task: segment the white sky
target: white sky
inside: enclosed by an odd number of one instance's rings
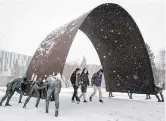
[[[156,56],[159,50],[164,48],[165,43],[165,7],[164,0],[0,0],[0,48],[4,50],[21,53],[28,55],[33,55],[36,49],[44,38],[53,30],[62,25],[69,22],[74,19],[87,12],[99,5],[103,3],[116,3],[120,5],[127,10],[136,22],[143,36],[145,41],[150,45]],[[96,52],[93,46],[84,33],[83,34],[80,30],[77,34],[72,47],[69,53],[67,61],[80,61],[83,56],[86,56],[88,60],[88,63],[94,63],[98,64],[100,63]]]

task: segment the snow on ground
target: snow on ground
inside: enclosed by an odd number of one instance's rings
[[[133,96],[134,100],[130,100],[125,92],[123,95],[122,93],[113,93],[115,97],[113,98],[108,98],[108,92],[105,92],[105,89],[103,89],[103,99],[104,103],[102,104],[98,102],[98,94],[97,92],[96,97],[94,97],[92,102],[84,103],[81,100],[80,104],[73,103],[71,102],[71,98],[73,90],[72,88],[63,88],[61,93],[60,96],[60,108],[59,117],[54,117],[54,111],[55,109],[54,102],[50,102],[50,107],[49,114],[45,114],[45,101],[43,100],[42,99],[39,105],[39,109],[34,107],[36,100],[35,98],[32,98],[28,104],[26,109],[22,108],[23,104],[17,104],[19,96],[16,92],[11,101],[12,107],[5,107],[1,106],[0,109],[0,121],[164,121],[165,117],[165,103],[159,103],[154,96],[150,96],[153,98],[150,100],[145,100],[145,95],[141,95],[135,94]],[[5,88],[0,88],[0,100],[4,94],[5,90]],[[87,97],[89,98],[90,93],[93,91],[91,88],[88,91]],[[26,97],[24,97],[23,99],[23,103],[24,101]]]

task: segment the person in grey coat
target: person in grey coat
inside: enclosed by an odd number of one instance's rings
[[[59,111],[59,95],[61,91],[61,82],[62,78],[60,73],[59,73],[55,76],[49,76],[46,80],[47,93],[46,102],[46,113],[48,113],[49,107],[49,102],[52,95],[53,93],[54,97],[55,103],[55,109],[56,107],[55,111],[55,115],[57,118]]]
[[[18,104],[19,102],[20,104],[22,99],[23,93],[23,89],[22,91],[21,84],[22,86],[25,82],[26,84],[27,78],[26,74],[23,78],[15,78],[11,80],[11,81],[7,83],[6,87],[7,87],[5,95],[3,96],[0,102],[0,106],[2,106],[3,101],[7,98],[7,100],[5,106],[11,106],[9,103],[9,102],[13,95],[15,91],[19,93],[20,95]]]
[[[35,84],[33,84],[31,89],[30,92],[29,96],[27,97],[23,106],[23,108],[26,108],[26,106],[30,99],[33,95],[35,93],[37,97],[37,99],[35,107],[38,107],[38,105],[40,101],[40,96],[41,98],[40,93],[40,89],[46,88],[45,87],[45,86],[43,82],[42,83],[42,78],[39,78],[38,80],[33,83]]]

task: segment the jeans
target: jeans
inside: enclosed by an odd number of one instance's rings
[[[90,97],[93,97],[96,93],[97,89],[99,93],[99,100],[102,100],[102,96],[101,87],[95,86],[94,84],[94,91],[91,95]]]
[[[78,86],[77,85],[73,85],[74,91],[72,98],[72,100],[75,100],[75,98],[77,102],[79,100],[78,93]]]

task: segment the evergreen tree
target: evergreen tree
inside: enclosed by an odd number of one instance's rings
[[[154,79],[156,85],[160,84],[159,83],[159,76],[158,72],[159,70],[156,66],[154,60],[155,57],[154,54],[151,49],[149,45],[146,43],[146,46],[150,60],[152,68]]]
[[[146,42],[146,47],[148,52],[151,63],[152,68],[156,67],[155,66],[154,58],[155,58],[154,54],[150,48],[150,47]]]
[[[86,56],[84,56],[81,63],[80,67],[81,71],[83,68],[88,68],[87,61],[88,60],[84,57]]]

